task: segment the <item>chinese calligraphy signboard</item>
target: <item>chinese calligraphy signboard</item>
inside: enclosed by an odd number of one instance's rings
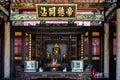
[[[36,6],[37,18],[43,20],[65,20],[74,19],[75,21],[76,17],[77,13],[76,14],[77,10],[77,4],[36,4]]]

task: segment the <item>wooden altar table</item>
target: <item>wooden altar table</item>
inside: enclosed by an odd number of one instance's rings
[[[42,78],[52,78],[50,79],[54,78],[58,79],[59,78],[66,78],[70,79],[83,80],[91,80],[91,77],[89,73],[79,72],[22,72],[24,73],[20,73],[22,80],[28,80]]]

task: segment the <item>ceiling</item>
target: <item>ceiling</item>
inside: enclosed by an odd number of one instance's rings
[[[18,3],[22,2],[25,3],[34,3],[47,2],[59,2],[57,3],[62,2],[78,2],[87,3],[85,2],[90,3],[101,3],[105,0],[11,0],[11,2]]]
[[[105,3],[105,0],[10,0],[10,1],[9,3],[9,0],[0,0],[0,19],[3,19],[5,22],[4,18],[5,18],[9,16],[10,6],[9,8],[10,4],[10,2],[12,3],[36,3],[34,4],[43,2],[44,4],[44,2],[51,3],[67,3],[71,2],[76,3],[78,4],[78,8],[85,8],[83,7],[90,8],[88,7],[95,8],[97,7],[100,8],[105,6],[100,4],[103,3],[101,4],[109,4],[109,2],[107,2]],[[86,5],[89,7],[84,6]],[[99,5],[100,6],[97,5],[98,3]],[[6,14],[7,11],[8,14]],[[113,0],[116,1],[118,0]],[[89,6],[88,4],[89,2]],[[8,21],[8,18],[7,19]]]

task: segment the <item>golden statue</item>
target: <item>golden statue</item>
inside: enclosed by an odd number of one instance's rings
[[[50,58],[50,54],[47,50],[47,58]]]
[[[62,56],[65,60],[66,57],[66,52],[64,52]]]
[[[56,55],[60,54],[59,53],[59,45],[56,43],[54,46],[53,50],[53,54]]]

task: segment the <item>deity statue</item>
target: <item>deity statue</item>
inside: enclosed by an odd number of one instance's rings
[[[57,42],[54,46],[52,53],[53,53],[53,58],[58,60],[59,62],[60,60],[60,49],[58,44]]]
[[[56,43],[54,46],[53,50],[53,54],[56,55],[60,54],[59,53],[59,45]]]
[[[50,52],[47,51],[47,59],[50,59]]]
[[[67,55],[65,51],[62,55],[62,62],[65,63],[66,63],[66,59]]]

